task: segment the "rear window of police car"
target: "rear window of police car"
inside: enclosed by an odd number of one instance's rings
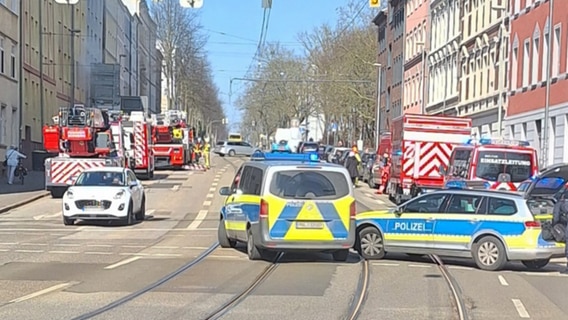
[[[346,196],[350,194],[350,186],[346,176],[340,172],[317,170],[283,170],[275,173],[272,178],[270,186],[270,193],[276,196],[287,199],[338,199]]]

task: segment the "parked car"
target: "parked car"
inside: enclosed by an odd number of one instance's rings
[[[297,149],[297,153],[317,152],[319,147],[318,143],[314,142],[300,142]]]
[[[252,155],[255,152],[261,150],[258,148],[253,146],[247,142],[239,141],[219,141],[216,145],[213,152],[223,157],[223,156],[227,155],[232,157],[233,156],[241,155],[248,156]]]

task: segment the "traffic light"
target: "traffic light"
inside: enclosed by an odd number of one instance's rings
[[[369,0],[369,4],[371,8],[379,8],[381,4],[381,0]]]

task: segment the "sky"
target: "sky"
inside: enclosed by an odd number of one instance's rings
[[[260,36],[263,15],[262,0],[204,0],[204,5],[199,10],[201,24],[208,35],[208,42],[205,49],[208,53],[208,58],[211,63],[216,84],[220,90],[225,112],[229,120],[229,124],[231,128],[240,121],[240,114],[233,103],[243,91],[244,81],[233,81],[231,100],[229,96],[231,79],[244,76],[254,56]],[[297,38],[298,33],[311,30],[315,27],[325,23],[334,25],[337,20],[337,8],[347,4],[347,0],[273,0],[266,39],[266,43],[279,41],[285,47],[302,52],[302,48]]]

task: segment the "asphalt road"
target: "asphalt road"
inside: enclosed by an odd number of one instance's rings
[[[232,158],[224,159],[213,157],[213,169],[207,172],[161,171],[154,181],[146,182],[149,219],[133,226],[79,224],[74,226],[62,226],[60,200],[45,198],[0,216],[0,319],[70,319],[101,307],[147,286],[189,262],[215,243],[219,209],[223,200],[217,193],[219,188],[230,184],[234,173],[232,163],[239,164],[241,160]],[[357,290],[362,261],[353,252],[346,263],[335,263],[328,254],[311,255],[285,254],[271,274],[245,299],[225,314],[223,319],[344,319]],[[250,285],[270,263],[263,261],[249,261],[243,249],[217,249],[201,262],[161,286],[101,315],[95,319],[201,319]],[[563,319],[568,317],[567,288],[568,276],[559,274],[560,263],[553,263],[540,272],[530,272],[520,265],[510,264],[503,272],[486,272],[476,269],[472,262],[445,259],[448,269],[462,292],[471,319]],[[368,294],[358,319],[456,319],[456,313],[449,288],[436,265],[426,258],[412,258],[405,255],[388,255],[385,260],[371,262]],[[386,198],[363,186],[356,189],[359,210],[383,210],[392,206]]]

